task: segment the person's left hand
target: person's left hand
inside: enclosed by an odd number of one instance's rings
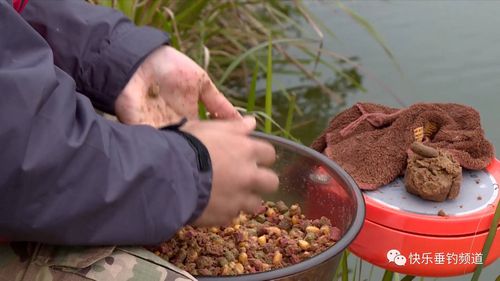
[[[119,120],[126,124],[146,124],[156,127],[161,127],[178,121],[182,118],[198,119],[198,101],[203,102],[208,112],[215,118],[224,119],[242,118],[231,104],[217,89],[206,72],[188,57],[170,46],[162,46],[150,54],[138,68],[115,102],[115,111]]]

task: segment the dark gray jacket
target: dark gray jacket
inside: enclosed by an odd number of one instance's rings
[[[153,244],[168,238],[180,227],[199,216],[208,201],[211,183],[211,169],[201,169],[199,156],[183,135],[173,130],[157,130],[148,126],[128,126],[106,120],[95,113],[91,102],[100,109],[112,112],[115,99],[144,57],[157,47],[168,42],[167,35],[154,29],[135,26],[120,13],[111,9],[94,6],[78,0],[30,0],[21,16],[12,8],[10,0],[0,0],[0,236],[12,240],[24,240],[63,244]]]

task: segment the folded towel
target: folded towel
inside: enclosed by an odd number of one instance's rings
[[[343,167],[354,179],[362,189],[371,190],[389,183],[404,173],[407,162],[407,152],[411,144],[415,141],[421,141],[429,146],[442,149],[450,153],[453,157],[463,168],[477,170],[485,168],[494,157],[494,147],[485,137],[480,122],[480,115],[474,108],[459,104],[421,103],[415,104],[407,108],[399,109],[371,103],[359,103],[342,112],[330,121],[329,126],[323,132],[310,146],[314,149],[323,153]]]

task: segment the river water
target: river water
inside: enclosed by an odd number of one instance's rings
[[[370,101],[397,107],[418,102],[450,102],[466,104],[474,107],[480,112],[484,129],[488,138],[496,147],[500,147],[500,112],[500,1],[362,1],[346,2],[346,5],[364,17],[381,35],[400,66],[400,72],[384,52],[380,45],[375,42],[364,29],[343,12],[337,9],[334,1],[312,1],[304,0],[305,5],[321,21],[335,33],[336,38],[329,36],[325,39],[325,48],[347,55],[357,56],[363,67],[372,77],[363,76],[363,86],[367,89],[366,93],[357,92],[348,94],[346,103],[341,109],[347,108],[358,101]],[[305,129],[294,132],[303,142],[308,143],[318,134],[318,128],[323,128],[328,120],[337,111],[333,110],[327,114],[320,114],[315,123]],[[483,270],[480,280],[494,280],[500,273],[500,260]],[[465,276],[439,279],[437,280],[470,280],[471,274]],[[382,270],[376,270],[373,280],[380,280]],[[366,279],[368,267],[365,263],[363,273]],[[313,111],[322,107],[314,106],[309,109]]]
[[[325,36],[325,47],[344,55],[357,56],[364,69],[373,77],[364,76],[363,85],[368,92],[348,95],[347,107],[358,101],[377,102],[392,106],[408,105],[417,102],[453,102],[471,105],[480,112],[483,126],[489,139],[495,146],[500,147],[500,131],[497,125],[500,120],[499,108],[500,104],[500,18],[500,1],[368,1],[348,2],[348,6],[366,19],[381,35],[401,67],[401,73],[395,66],[377,43],[369,36],[367,32],[329,1],[306,1],[305,5],[334,32],[337,37]]]

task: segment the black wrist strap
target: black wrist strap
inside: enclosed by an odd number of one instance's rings
[[[209,153],[206,147],[199,139],[192,135],[179,129],[187,122],[187,118],[183,118],[180,122],[160,128],[160,130],[176,132],[177,133],[184,137],[195,152],[197,157],[198,165],[198,170],[201,172],[207,172],[211,170],[211,161]]]

